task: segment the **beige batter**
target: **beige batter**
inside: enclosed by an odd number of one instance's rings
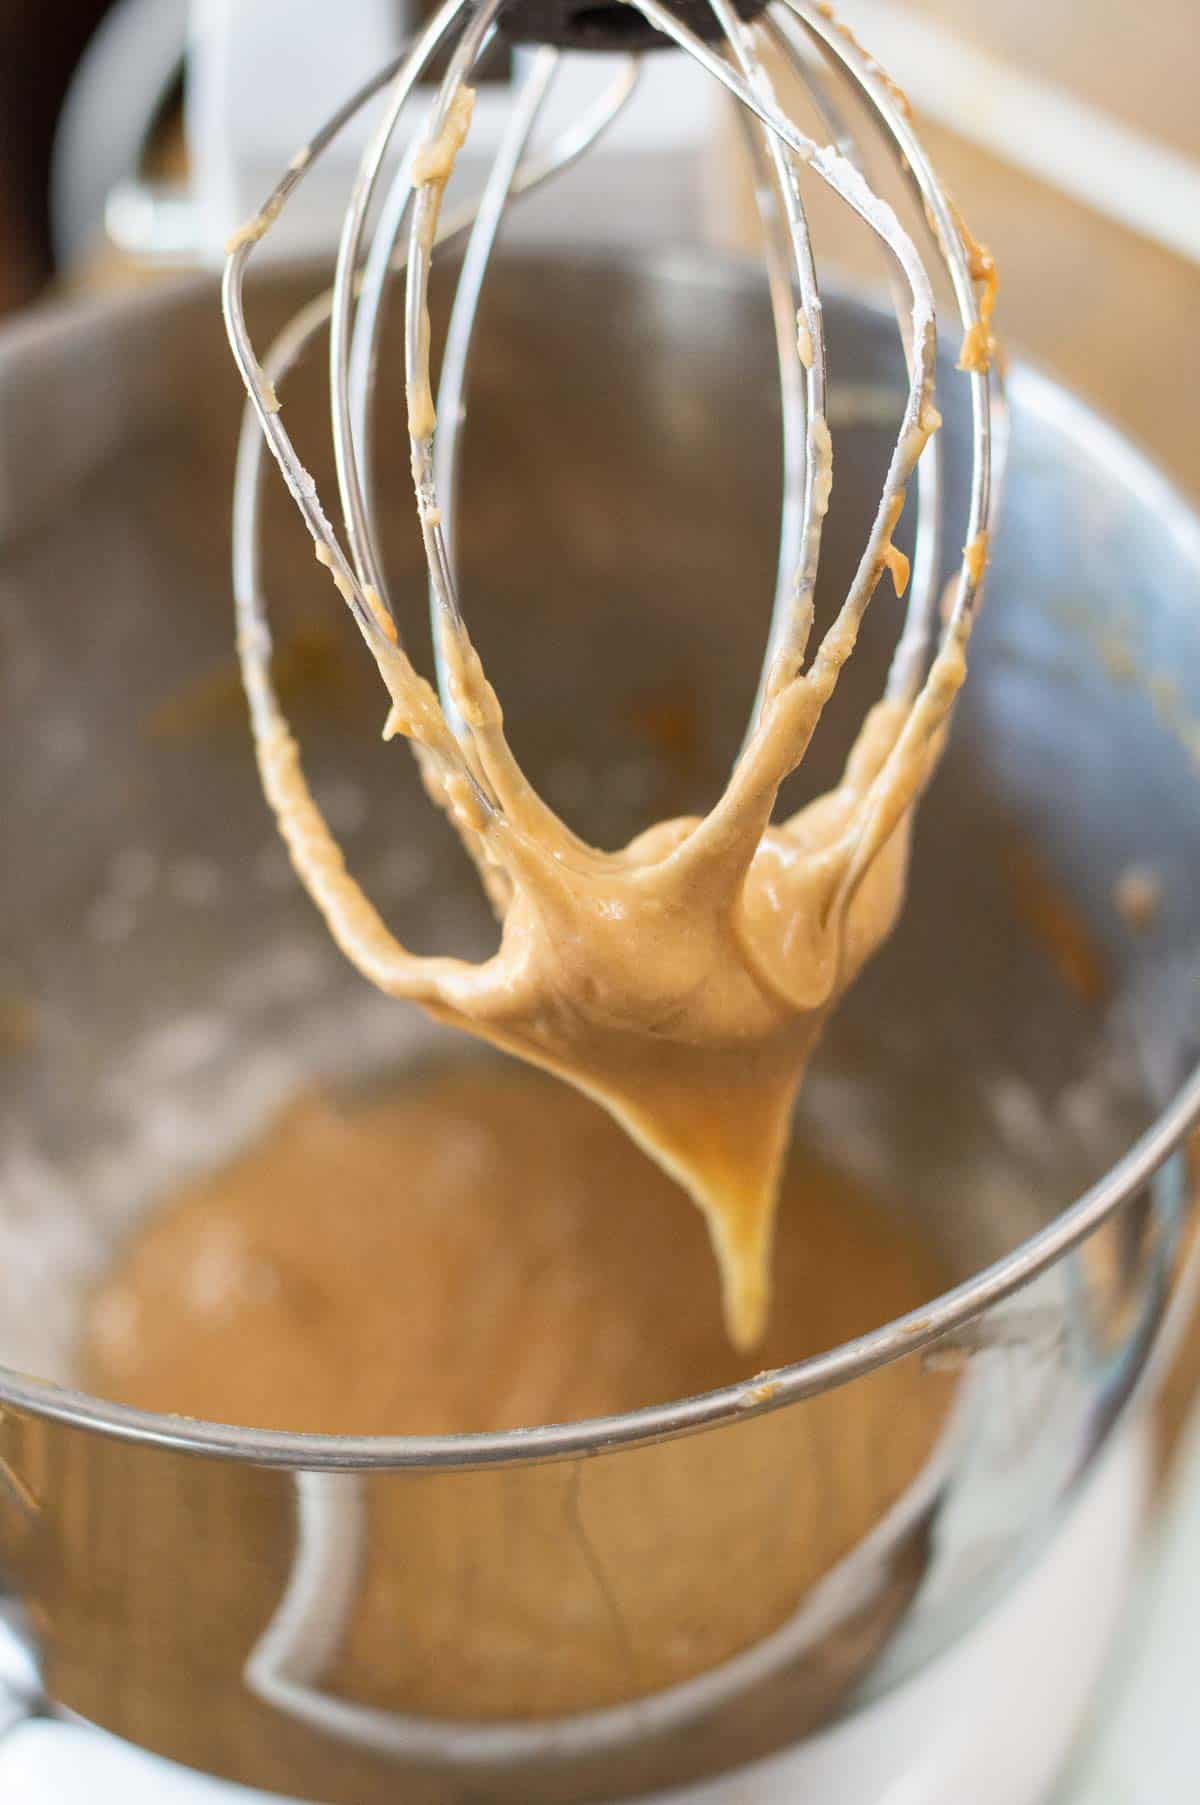
[[[477,1061],[437,1070],[374,1101],[345,1104],[314,1096],[291,1107],[257,1146],[150,1217],[92,1303],[85,1349],[90,1387],[140,1407],[262,1427],[335,1433],[412,1434],[495,1430],[605,1415],[706,1390],[832,1347],[936,1295],[943,1276],[933,1256],[842,1176],[797,1151],[787,1169],[775,1267],[775,1309],[754,1365],[728,1347],[703,1229],[679,1188],[587,1098],[518,1068]]]
[[[343,1107],[318,1098],[296,1105],[255,1148],[147,1222],[93,1302],[82,1356],[89,1388],[134,1405],[259,1426],[366,1434],[498,1429],[621,1411],[745,1378],[751,1368],[729,1348],[703,1225],[683,1194],[590,1100],[534,1074],[484,1061],[432,1073],[376,1100]],[[327,1687],[393,1708],[463,1717],[538,1716],[614,1702],[700,1673],[773,1630],[921,1474],[944,1427],[954,1382],[913,1359],[888,1366],[833,1394],[708,1435],[562,1467],[368,1481],[369,1559]],[[759,1358],[774,1365],[832,1346],[934,1296],[945,1280],[934,1254],[836,1172],[794,1155],[784,1180],[773,1313]],[[265,1538],[290,1535],[287,1522],[262,1526]]]

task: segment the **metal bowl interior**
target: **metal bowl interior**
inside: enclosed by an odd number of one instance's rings
[[[805,1088],[797,1130],[922,1224],[959,1284],[923,1310],[752,1387],[675,1400],[620,1419],[465,1438],[326,1439],[136,1413],[71,1388],[78,1305],[124,1233],[191,1173],[218,1162],[311,1082],[357,1085],[437,1055],[446,1037],[351,974],[290,877],[257,789],[231,648],[227,521],[239,398],[207,281],[30,321],[0,346],[0,735],[11,794],[0,910],[5,1041],[0,1070],[0,1463],[0,1549],[42,1624],[46,1685],[71,1708],[166,1753],[253,1784],[355,1801],[391,1797],[400,1761],[415,1799],[452,1799],[467,1769],[479,1797],[594,1798],[684,1780],[778,1746],[944,1648],[1031,1559],[1147,1369],[1188,1243],[1189,1186],[1177,1149],[1200,1100],[1197,730],[1200,712],[1200,529],[1170,487],[1095,417],[1029,370],[1013,373],[1013,463],[990,591],[949,753],[920,819],[910,899],[900,929],[834,1021]],[[779,490],[778,415],[767,303],[758,278],[734,266],[669,258],[501,260],[483,306],[462,495],[462,575],[470,621],[529,773],[581,831],[605,845],[714,797],[740,739],[767,628]],[[264,1675],[262,1629],[296,1577],[308,1534],[339,1623],[361,1608],[327,1525],[369,1524],[377,1499],[399,1500],[443,1589],[404,1600],[410,1641],[456,1591],[459,1551],[500,1517],[509,1539],[491,1564],[546,1599],[588,1585],[598,1647],[661,1561],[669,1499],[726,1469],[763,1475],[757,1546],[812,1538],[795,1493],[764,1503],[779,1454],[883,1362],[961,1370],[960,1409],[933,1458],[900,1485],[884,1469],[854,1538],[770,1628],[647,1701],[610,1647],[592,1706],[557,1716],[552,1738],[527,1708],[423,1717],[415,1691],[310,1690],[314,1664]],[[278,486],[269,499],[267,564],[283,686],[313,774],[361,876],[407,943],[428,951],[484,952],[495,933],[466,862],[395,746],[380,745],[378,684]],[[889,318],[861,299],[829,297],[837,468],[823,590],[825,607],[846,584],[899,414],[902,363]],[[899,616],[883,593],[795,790],[826,786],[882,679]],[[399,359],[385,356],[379,432],[395,441],[388,555],[419,657],[425,587],[409,502]],[[332,494],[319,354],[283,396],[302,454]],[[1115,886],[1131,865],[1153,870],[1162,905],[1140,933],[1119,912]],[[684,1597],[713,1562],[712,1525],[696,1524],[665,1579]],[[637,698],[689,708],[686,757],[647,736]],[[263,334],[306,290],[287,274],[252,296]],[[948,367],[942,384],[952,488],[964,427]],[[628,1534],[630,1498],[658,1499],[657,1541]],[[1003,1527],[971,1511],[1003,1494]]]
[[[6,657],[4,735],[13,806],[3,907],[8,1034],[3,1073],[6,1308],[0,1338],[10,1397],[99,1426],[269,1458],[321,1460],[314,1445],[141,1420],[37,1381],[69,1382],[73,1305],[114,1239],[165,1187],[222,1156],[313,1073],[348,1082],[429,1054],[440,1038],[422,1021],[364,994],[287,878],[257,794],[231,659],[227,567],[228,472],[238,407],[206,284],[36,321],[10,337],[0,369],[7,425],[0,521]],[[774,1407],[926,1342],[1034,1276],[1130,1195],[1178,1141],[1195,1111],[1196,1011],[1189,1006],[1197,927],[1186,877],[1199,850],[1191,710],[1200,706],[1200,660],[1192,657],[1200,533],[1181,499],[1111,431],[1045,380],[1020,368],[1012,381],[1016,440],[1005,522],[953,747],[921,819],[910,901],[900,932],[840,1012],[806,1088],[800,1127],[926,1223],[962,1284],[914,1320],[783,1372]],[[630,267],[586,261],[504,265],[488,301],[472,398],[463,502],[463,580],[472,624],[527,768],[584,833],[616,845],[658,812],[711,801],[739,741],[766,626],[778,495],[777,408],[762,294],[746,272],[683,258]],[[485,951],[494,933],[462,860],[394,751],[376,746],[374,683],[278,492],[268,510],[268,564],[285,679],[310,762],[363,876],[409,942],[429,950]],[[824,578],[825,603],[844,585],[885,456],[902,373],[886,317],[860,301],[832,306],[840,458]],[[831,780],[884,668],[898,613],[885,595],[794,789],[812,792]],[[565,1452],[590,1430],[508,1443],[327,1450],[328,1457],[466,1461]],[[417,647],[423,642],[419,545],[407,508],[401,445],[389,549]],[[747,1408],[732,1394],[594,1429],[597,1441],[652,1436]],[[314,356],[287,395],[290,421],[323,482],[322,371]],[[689,755],[664,758],[637,723],[639,699],[690,697]],[[1149,865],[1164,891],[1152,933],[1132,934],[1113,897],[1130,864]],[[255,304],[264,332],[296,285],[276,278]],[[961,415],[947,406],[952,508]],[[525,554],[534,521],[549,554],[532,567]],[[385,388],[380,432],[401,416]]]

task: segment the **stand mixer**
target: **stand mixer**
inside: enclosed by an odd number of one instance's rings
[[[44,455],[6,458],[0,570],[17,656],[6,669],[6,743],[30,840],[4,893],[10,966],[38,1002],[38,1034],[5,1062],[0,1548],[40,1670],[29,1701],[65,1719],[10,1733],[46,1740],[50,1774],[84,1719],[172,1760],[291,1799],[824,1799],[1037,1802],[1062,1761],[1119,1607],[1146,1481],[1139,1403],[1168,1334],[1190,1238],[1190,1185],[1179,1147],[1199,1104],[1197,1018],[1186,1002],[1200,937],[1186,875],[1199,855],[1186,751],[1145,700],[1165,669],[1195,698],[1200,534],[1180,500],[1088,413],[1028,371],[1015,371],[1008,517],[949,755],[922,814],[912,899],[896,941],[835,1021],[804,1098],[801,1130],[854,1162],[939,1235],[960,1283],[932,1306],[762,1382],[609,1421],[457,1442],[312,1438],[148,1416],[70,1390],[74,1311],[116,1240],[184,1172],[221,1158],[310,1076],[357,1083],[425,1056],[437,1037],[358,988],[273,867],[238,717],[154,738],[163,700],[221,660],[228,638],[224,544],[191,525],[221,518],[235,413],[209,282],[38,322],[0,354],[4,421],[62,408],[79,429]],[[755,275],[703,254],[499,255],[480,312],[455,563],[481,607],[480,646],[525,728],[526,766],[554,794],[567,744],[597,773],[630,754],[602,694],[626,681],[631,637],[648,686],[685,682],[712,700],[683,787],[698,794],[735,752],[759,675],[760,625],[728,612],[729,593],[788,596],[763,527],[800,467],[794,321]],[[772,1636],[672,1691],[555,1721],[450,1722],[350,1694],[338,1682],[338,1646],[369,1591],[372,1512],[401,1495],[413,1523],[413,1571],[446,1558],[446,1524],[467,1554],[482,1524],[509,1524],[508,1565],[574,1574],[583,1562],[636,1626],[638,1548],[622,1544],[604,1504],[668,1471],[700,1488],[714,1464],[752,1471],[767,1438],[896,1359],[959,1383],[956,1411],[931,1461],[896,1498],[881,1482],[872,1524]],[[351,634],[330,654],[336,682],[295,704],[324,798],[353,796],[426,857],[415,878],[360,852],[406,936],[458,949],[487,941],[486,911],[415,788],[398,793],[395,763],[345,729],[371,703]],[[849,588],[858,559],[854,521],[873,518],[911,386],[892,322],[868,300],[831,290],[823,299],[835,374],[824,409],[843,446],[825,552],[834,594]],[[945,452],[914,548],[914,620],[956,573],[935,522],[984,518],[978,411],[960,404],[944,357]],[[1098,994],[1063,983],[1010,866],[1014,832],[1051,873],[1106,974]],[[263,494],[261,555],[277,597],[276,647],[296,645],[315,580],[278,495]],[[637,431],[657,447],[655,569],[611,539],[646,479],[626,456]],[[320,372],[302,361],[283,396],[319,486],[345,473],[323,446]],[[1135,861],[1160,871],[1165,904],[1153,931],[1133,936],[1110,906],[1113,887]],[[424,587],[423,541],[382,512],[380,561],[398,597]],[[885,634],[865,635],[844,678],[853,713],[896,669]],[[606,844],[636,825],[635,796],[587,784],[584,826]],[[103,1742],[91,1773],[207,1797],[217,1784],[122,1765],[135,1757]],[[310,296],[312,284],[278,269],[247,300],[278,330]],[[81,686],[77,619],[51,599],[88,581],[99,669]],[[556,408],[588,463],[574,482],[550,434],[513,434],[510,422]],[[761,1559],[804,1526],[783,1496],[752,1525]],[[713,1550],[650,1525],[692,1586]],[[380,357],[379,418],[403,415],[403,371]],[[433,271],[434,330],[454,317],[453,293]],[[549,554],[531,570],[521,535],[532,517]],[[116,707],[101,678],[135,644]],[[817,755],[828,772],[845,746],[844,717]],[[718,471],[722,519],[704,528]]]

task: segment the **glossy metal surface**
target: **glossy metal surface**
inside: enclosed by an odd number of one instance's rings
[[[298,1085],[369,1082],[446,1044],[348,973],[281,865],[255,784],[230,647],[227,508],[239,400],[206,284],[27,323],[0,350],[0,726],[10,799],[1,912],[6,1036],[0,1099],[0,1546],[58,1704],[177,1759],[268,1789],[328,1801],[606,1798],[715,1771],[791,1740],[913,1669],[963,1631],[1030,1560],[1146,1371],[1189,1239],[1182,1160],[1146,1181],[1187,1125],[1197,1050],[1200,826],[1188,729],[1200,702],[1200,545],[1194,523],[1159,480],[1094,419],[1028,372],[1017,372],[1008,516],[953,747],[920,824],[911,903],[897,938],[849,999],[808,1085],[801,1128],[925,1225],[965,1288],[860,1344],[783,1373],[771,1395],[732,1391],[605,1424],[454,1443],[328,1441],[140,1416],[43,1382],[67,1377],[76,1303],[122,1232],[189,1170],[223,1154]],[[713,795],[743,730],[773,596],[780,429],[770,308],[754,277],[666,258],[655,266],[498,263],[480,317],[461,505],[460,579],[522,758],[582,831],[605,843]],[[269,508],[268,575],[292,711],[360,871],[413,945],[476,952],[490,932],[472,877],[395,748],[379,746],[376,685],[279,492]],[[882,315],[829,299],[830,352],[843,450],[829,532],[828,598],[843,586],[903,396],[904,366]],[[958,1387],[934,1461],[915,1471],[900,1444],[869,1450],[853,1489],[821,1492],[845,1391],[900,1355],[919,1384]],[[529,1601],[522,1633],[498,1653],[525,1718],[449,1725],[413,1707],[438,1645],[513,1626],[512,1598]],[[639,1698],[638,1650],[654,1628],[649,1576],[667,1613],[744,1594],[769,1633],[725,1647],[674,1691]],[[893,650],[882,605],[803,783],[827,780]],[[596,1709],[538,1723],[518,1678],[572,1658],[594,1672]],[[424,584],[418,539],[399,511],[385,540],[391,590],[419,647]],[[729,1461],[747,1477],[737,1530],[669,1507]],[[1113,907],[1112,884],[1132,861],[1153,864],[1164,886],[1158,921],[1134,935]],[[322,480],[319,359],[288,403],[291,429]],[[393,1622],[397,1658],[371,1685],[347,1678],[356,1632]],[[384,1597],[371,1579],[377,1525],[401,1523],[410,1562]],[[767,1581],[801,1550],[812,1558],[781,1616]],[[267,330],[299,291],[280,279],[250,297]],[[646,723],[683,706],[689,731],[666,741]],[[952,489],[964,421],[950,415],[946,475]],[[379,430],[402,419],[400,394],[384,393]],[[527,557],[534,521],[550,555]],[[633,1536],[628,1498],[648,1501]]]

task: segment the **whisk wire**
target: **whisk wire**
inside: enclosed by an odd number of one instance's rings
[[[949,274],[964,336],[981,325],[981,313],[970,256],[956,212],[905,110],[898,105],[893,90],[855,41],[810,0],[779,0],[777,16],[785,30],[794,17],[830,59],[843,67],[852,76],[880,127],[896,148],[898,159],[922,207]],[[969,373],[973,419],[972,478],[965,542],[969,548],[988,530],[993,511],[993,419],[1005,420],[1003,386],[989,360]],[[976,606],[983,576],[974,559],[965,557],[961,582],[949,626],[970,618]],[[902,638],[888,686],[906,694],[910,667],[919,665],[924,647],[917,645],[918,625],[908,646]],[[1006,431],[996,434],[1002,446],[1007,444]]]
[[[233,515],[233,569],[239,645],[253,722],[260,737],[282,717],[271,673],[271,639],[262,566],[261,511],[265,451],[270,451],[317,547],[323,546],[355,619],[368,643],[383,630],[355,583],[312,480],[302,464],[280,416],[278,391],[314,339],[329,325],[334,303],[333,286],[312,299],[281,329],[260,366],[245,320],[244,273],[256,246],[276,222],[304,176],[355,115],[395,78],[404,79],[409,57],[422,68],[440,43],[445,21],[435,18],[412,46],[360,88],[299,152],[256,216],[231,245],[221,290],[228,337],[247,395],[238,452]],[[626,105],[636,87],[638,62],[628,57],[589,108],[559,131],[543,151],[520,162],[511,189],[513,198],[530,193],[576,162],[603,134]],[[394,181],[366,267],[354,280],[364,312],[355,318],[355,329],[363,331],[358,377],[374,363],[382,301],[391,274],[406,267],[407,245],[397,248],[409,202],[414,147]],[[469,204],[445,219],[436,233],[439,247],[455,244],[470,232],[476,209]],[[368,449],[369,386],[365,384],[356,441]],[[375,549],[372,510],[367,504],[364,544]]]
[[[366,523],[364,542],[371,550],[375,585],[386,603],[390,594],[379,554],[375,514],[372,398],[386,296],[392,276],[404,268],[406,254],[397,251],[412,198],[412,164],[428,127],[412,138],[388,192],[358,280],[359,298],[354,320],[350,361],[349,407]],[[623,59],[611,81],[575,120],[560,129],[547,149],[522,157],[509,186],[508,199],[514,202],[573,165],[603,134],[632,97],[640,71],[640,58],[632,56]],[[453,533],[453,496],[447,493],[456,480],[458,438],[454,408],[439,401],[440,428],[434,455],[439,457],[449,429],[449,449],[454,455],[451,480],[445,485],[443,515],[449,534]],[[473,202],[456,210],[450,230],[439,227],[438,248],[454,244],[469,231],[476,214]],[[453,365],[452,331],[443,354],[443,370]]]
[[[761,137],[782,209],[782,219],[772,207],[763,219],[776,320],[784,414],[785,499],[782,513],[780,557],[772,619],[759,690],[751,718],[752,732],[771,692],[794,674],[804,656],[811,627],[823,520],[828,497],[822,464],[827,437],[827,375],[823,313],[806,213],[791,154],[772,132],[758,127],[740,111],[754,155]],[[758,54],[754,32],[738,16],[729,0],[711,0],[712,10],[724,34],[730,56],[744,78],[772,107],[777,104],[773,88]],[[786,486],[792,455],[800,467],[799,521],[794,548],[789,543],[789,498]],[[800,305],[788,279],[787,318],[782,320],[783,270],[793,265]],[[799,352],[803,333],[806,355]]]
[[[926,406],[932,406],[936,356],[936,331],[933,298],[928,276],[912,242],[889,205],[870,189],[860,172],[833,146],[821,147],[784,116],[757,84],[749,82],[720,53],[685,26],[661,0],[630,0],[647,19],[713,75],[766,127],[769,134],[837,194],[892,253],[905,279],[911,301],[914,366],[904,413],[878,508],[859,566],[842,606],[820,642],[809,675],[830,692],[849,654],[884,565],[884,555],[903,504],[903,493],[925,442],[922,420]],[[831,467],[828,445],[821,447],[827,480]],[[814,421],[809,418],[809,448],[812,456]]]
[[[461,431],[465,421],[466,389],[474,328],[484,281],[519,166],[558,69],[561,53],[545,46],[536,53],[532,67],[521,88],[484,187],[462,261],[445,336],[436,408],[438,427],[433,450],[433,481],[440,518],[440,534],[449,583],[457,587],[456,530]],[[438,588],[431,581],[429,600],[439,696],[453,730],[460,741],[468,734],[453,693],[442,634],[437,629]]]
[[[916,468],[917,490],[911,575],[903,628],[884,693],[897,700],[908,701],[915,693],[922,676],[938,594],[943,550],[943,502],[941,434],[931,434]],[[837,150],[869,181],[871,176],[860,144],[833,89],[827,49],[804,32],[796,18],[781,9],[762,14],[761,27],[779,57],[795,61],[809,99]],[[889,276],[897,319],[903,323],[904,308],[895,271]],[[909,334],[902,331],[903,348],[910,380],[913,372],[913,348]]]
[[[447,0],[409,48],[354,95],[297,156],[257,216],[232,243],[223,292],[230,338],[249,398],[240,459],[235,528],[239,624],[256,722],[274,704],[257,535],[263,444],[270,449],[315,541],[377,662],[402,658],[377,535],[371,403],[384,301],[394,268],[406,270],[404,333],[412,472],[426,554],[442,719],[422,752],[466,779],[487,819],[504,819],[504,791],[522,780],[508,754],[500,769],[456,704],[452,659],[471,654],[457,587],[456,523],[459,458],[473,331],[485,278],[507,203],[575,160],[621,109],[637,78],[632,58],[590,113],[534,159],[528,148],[558,65],[558,52],[536,54],[478,202],[441,226],[442,194],[469,119],[468,81],[500,24],[508,0]],[[892,88],[848,34],[810,0],[781,0],[752,24],[727,0],[708,0],[720,37],[711,44],[661,0],[626,0],[644,20],[721,84],[740,105],[763,224],[782,392],[784,481],[774,606],[752,727],[780,691],[802,678],[824,702],[833,691],[884,569],[904,565],[891,545],[914,471],[918,483],[914,581],[887,683],[888,696],[911,702],[926,679],[940,565],[942,482],[936,447],[923,456],[939,422],[933,405],[938,337],[932,287],[916,246],[889,203],[872,188],[824,72],[850,82],[906,171],[948,271],[965,334],[985,329],[976,288],[978,259]],[[909,375],[906,399],[876,514],[847,594],[806,666],[822,528],[833,476],[822,308],[800,177],[804,172],[825,184],[867,227],[889,255],[905,290],[897,315]],[[386,111],[360,162],[338,250],[333,287],[289,323],[260,368],[246,330],[242,298],[246,262],[318,156],[363,105],[390,84]],[[275,386],[326,322],[330,330],[331,408],[337,479],[349,553],[344,552],[280,419]],[[941,643],[966,635],[977,599],[993,497],[991,458],[992,379],[985,358],[972,369],[973,465],[963,568]],[[428,294],[434,247],[470,232],[450,318],[436,408],[431,394]],[[422,74],[441,45],[458,32],[425,129],[409,141],[369,237],[367,225],[386,158]],[[832,140],[823,146],[785,117],[760,50],[789,53]]]

